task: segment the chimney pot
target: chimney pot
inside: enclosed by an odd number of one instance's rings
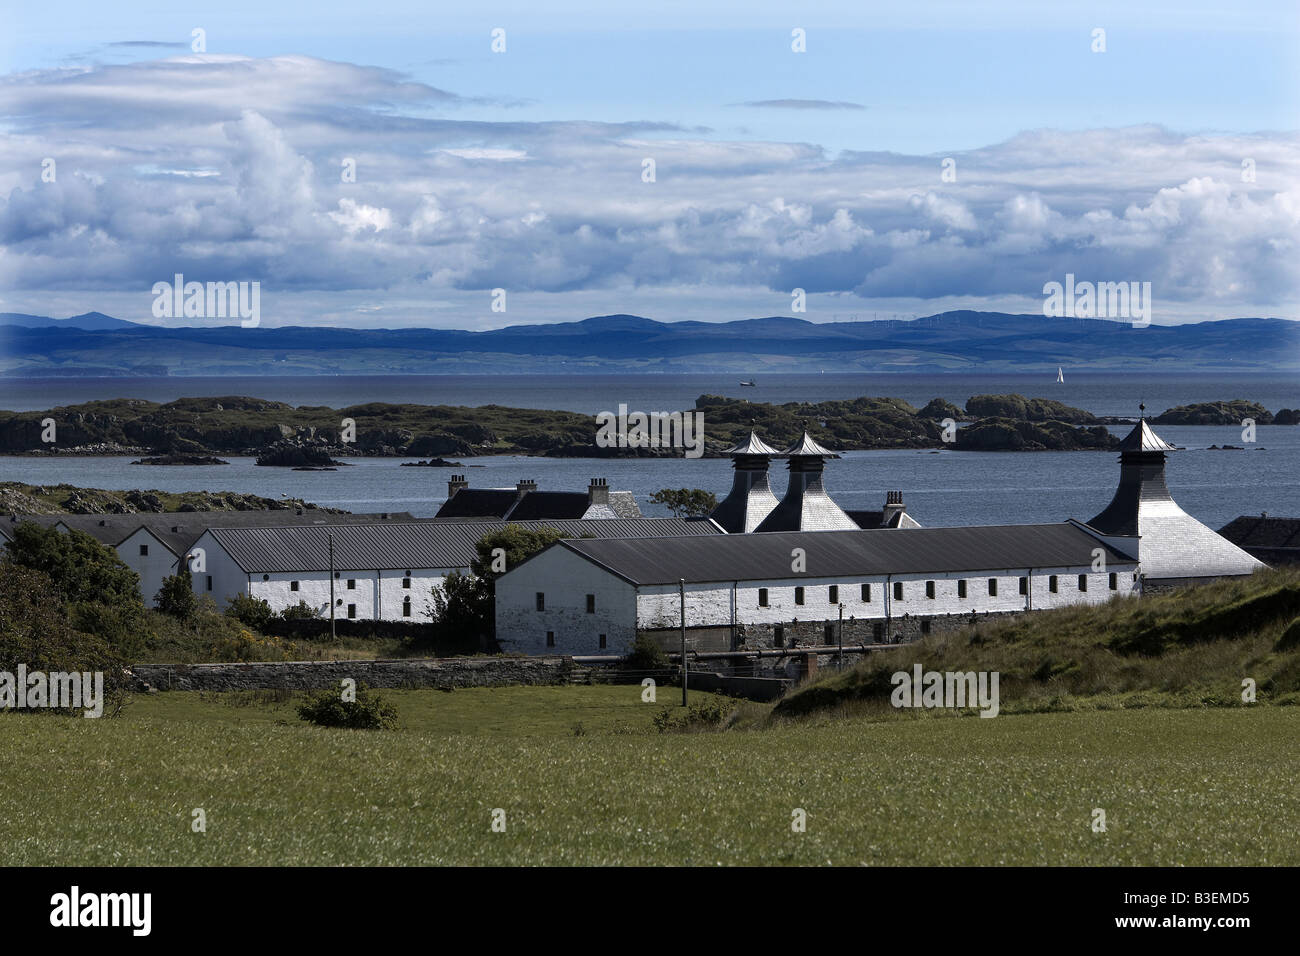
[[[458,491],[468,487],[468,483],[465,479],[464,475],[453,474],[448,483],[448,498],[454,497]]]
[[[590,480],[588,492],[589,505],[608,505],[609,501],[609,492],[607,479],[603,478],[594,478]]]

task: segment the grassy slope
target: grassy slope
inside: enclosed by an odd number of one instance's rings
[[[794,717],[818,711],[890,716],[891,674],[921,664],[926,671],[998,671],[1003,713],[1087,708],[1241,706],[1242,680],[1255,679],[1260,703],[1300,703],[1300,639],[1289,646],[1281,637],[1300,615],[1300,567],[1133,600],[1117,598],[1102,606],[1065,608],[979,625],[872,655],[852,670],[828,674],[797,689],[774,708],[776,717]]]
[[[1300,794],[1293,785],[1299,762],[1300,709],[1114,712],[959,719],[837,720],[774,727],[761,733],[653,734],[637,687],[395,693],[408,723],[421,710],[428,727],[385,733],[332,731],[240,715],[242,707],[169,697],[122,719],[99,721],[24,715],[6,717],[0,747],[7,771],[0,785],[0,817],[8,824],[2,864],[775,864],[1300,864]],[[576,716],[593,728],[614,730],[624,713],[643,733],[574,735],[564,724]],[[808,811],[807,833],[791,833],[791,810]],[[507,833],[490,832],[492,808],[507,811]],[[207,833],[190,832],[191,810],[207,811]],[[1107,810],[1108,832],[1091,832],[1092,810]],[[568,703],[561,715],[551,694]]]

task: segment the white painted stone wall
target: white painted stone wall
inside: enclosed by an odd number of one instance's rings
[[[560,547],[553,547],[496,580],[496,636],[502,650],[537,655],[625,654],[630,650],[636,636],[636,591],[629,583]],[[595,613],[587,613],[587,594],[595,595]],[[544,594],[545,611],[536,610],[536,594]],[[555,646],[549,648],[545,639],[548,631],[555,635]],[[600,648],[599,634],[606,634],[606,648]]]
[[[152,606],[165,578],[177,572],[177,557],[154,535],[142,527],[114,547],[122,561],[140,576],[140,591],[145,602]],[[140,555],[141,546],[147,547],[148,555]]]
[[[870,578],[798,577],[767,581],[694,583],[685,585],[687,627],[769,624],[837,620],[843,602],[845,620],[897,618],[1046,609],[1070,605],[1104,603],[1116,595],[1132,596],[1137,593],[1133,566],[1115,567],[1117,590],[1110,590],[1108,572],[1092,572],[1090,568],[1035,569],[1030,578],[1030,595],[1021,595],[1018,584],[1026,569],[940,574],[912,574]],[[639,589],[563,548],[552,548],[497,581],[497,637],[503,648],[532,654],[598,654],[596,633],[608,634],[606,653],[619,653],[634,640],[637,629],[672,629],[680,626],[680,598],[678,585],[645,586]],[[597,595],[596,614],[585,614],[586,594]],[[546,611],[538,613],[535,604],[537,591],[545,594]],[[768,589],[768,607],[759,605],[759,588]],[[544,641],[547,629],[555,633],[556,645],[549,648]],[[959,579],[967,581],[967,597],[957,597]],[[870,583],[870,601],[862,601],[861,584]],[[804,604],[796,604],[795,587],[804,587]],[[1087,591],[1078,590],[1079,574],[1087,574]],[[903,599],[895,599],[893,584],[903,583]],[[989,595],[988,579],[997,579],[997,595]],[[830,600],[829,587],[838,585],[838,603]],[[934,598],[927,597],[926,581],[934,581]],[[1057,592],[1050,590],[1050,575],[1057,574]]]
[[[334,583],[335,619],[403,621],[414,623],[429,623],[428,612],[432,605],[434,585],[440,588],[450,568],[425,569],[411,568],[409,589],[402,586],[407,569],[387,570],[337,570]],[[234,595],[242,593],[265,600],[276,613],[303,601],[324,617],[328,617],[330,608],[330,578],[328,570],[258,573],[248,575],[233,561],[210,533],[205,533],[194,547],[203,548],[207,572],[194,571],[194,588],[197,593],[210,593],[223,608]],[[206,575],[212,575],[213,591],[206,592]],[[410,601],[410,615],[403,614],[407,597]],[[349,617],[349,605],[355,605],[355,617]],[[356,585],[349,589],[349,580]]]

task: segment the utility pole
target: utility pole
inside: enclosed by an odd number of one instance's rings
[[[685,709],[688,705],[688,666],[686,652],[685,607],[684,579],[679,577],[680,617],[680,655],[682,674],[682,705]]]
[[[843,635],[842,631],[843,625],[843,615],[844,605],[841,601],[839,604],[839,620],[837,633],[838,639],[838,669],[842,671],[843,665]]]
[[[333,548],[332,533],[327,533],[329,549],[329,573],[330,595],[330,608],[331,642],[336,641],[335,618],[335,594],[334,553]]]

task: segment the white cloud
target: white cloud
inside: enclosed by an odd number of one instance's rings
[[[776,302],[796,285],[816,294],[969,304],[1038,297],[1043,283],[1071,272],[1082,278],[1150,280],[1161,301],[1213,304],[1214,308],[1273,302],[1275,315],[1295,307],[1300,203],[1300,142],[1294,134],[1183,136],[1155,126],[1075,131],[1036,130],[956,157],[957,181],[942,183],[936,157],[863,152],[831,157],[812,144],[724,141],[661,124],[470,122],[446,114],[466,100],[385,70],[302,57],[251,58],[205,55],[79,70],[40,71],[0,78],[0,120],[11,132],[0,143],[0,186],[0,285],[29,298],[80,293],[88,310],[106,294],[136,294],[178,271],[204,278],[261,278],[267,294],[307,297],[306,319],[340,289],[375,298],[452,301],[503,286],[513,295],[562,294],[584,304],[607,295],[606,311],[619,311],[618,289],[657,294],[664,304],[717,287]],[[58,160],[57,182],[40,182],[40,157]],[[656,182],[642,181],[642,159],[656,159]],[[1255,161],[1256,181],[1241,182],[1242,158]],[[345,157],[356,161],[356,182],[339,177]]]

